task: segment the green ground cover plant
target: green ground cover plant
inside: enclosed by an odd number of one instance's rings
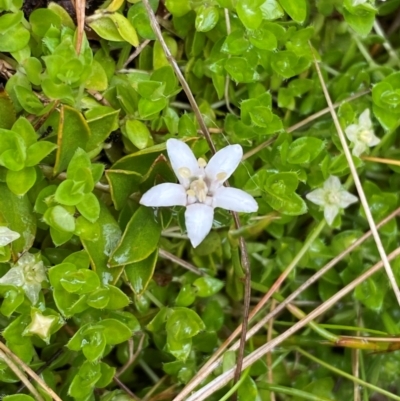
[[[400,400],[400,336],[400,252],[398,226],[400,175],[400,53],[400,0],[123,0],[59,2],[0,0],[0,398],[5,401],[138,401],[182,400],[297,401],[367,401]]]

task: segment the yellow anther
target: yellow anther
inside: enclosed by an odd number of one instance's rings
[[[190,189],[186,191],[186,193],[188,196],[195,197],[196,195],[195,191],[191,189]]]
[[[222,181],[223,180],[227,177],[227,173],[223,172],[221,172],[217,174],[216,177],[218,181]]]
[[[202,168],[206,167],[207,163],[203,158],[200,158],[196,161],[198,161],[198,165],[201,169]]]
[[[179,175],[183,178],[190,178],[191,176],[191,172],[189,168],[185,167],[182,167],[178,169],[178,171]]]

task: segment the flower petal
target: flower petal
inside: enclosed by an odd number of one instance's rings
[[[355,145],[352,151],[352,154],[358,157],[362,154],[367,150],[367,146],[364,142],[358,141],[357,142],[356,140]]]
[[[325,205],[326,201],[325,200],[325,190],[324,190],[320,188],[311,192],[306,195],[306,198],[315,204],[320,206]]]
[[[41,290],[41,284],[37,283],[31,283],[27,284],[27,283],[23,285],[23,289],[27,297],[31,302],[34,305],[38,302],[39,298],[39,294]]]
[[[244,213],[256,212],[258,209],[258,205],[254,198],[246,192],[239,189],[233,188],[220,187],[216,191],[213,197],[213,206],[222,208],[227,210],[231,210],[237,212],[246,212]]]
[[[351,124],[345,129],[345,133],[347,137],[351,142],[355,142],[357,139],[357,135],[359,130],[359,126],[355,124]]]
[[[340,208],[346,208],[350,205],[358,201],[358,198],[354,195],[348,192],[349,191],[342,190],[340,193],[340,199],[339,204]]]
[[[145,206],[158,207],[174,206],[177,205],[186,206],[187,202],[187,197],[185,188],[181,184],[168,183],[164,183],[155,186],[148,190],[141,198],[140,203]]]
[[[22,286],[25,282],[25,281],[22,268],[18,266],[14,267],[12,267],[4,276],[0,278],[0,284],[7,285],[17,286]]]
[[[196,203],[188,206],[185,213],[185,220],[187,232],[189,238],[193,247],[197,247],[204,239],[210,231],[212,226],[214,212],[212,207],[200,203]]]
[[[359,117],[359,125],[363,127],[364,128],[368,128],[368,129],[372,128],[372,122],[370,116],[370,109],[368,108],[364,110]]]
[[[375,146],[379,144],[381,140],[381,139],[377,137],[374,133],[372,133],[371,138],[368,144],[369,147]]]
[[[180,183],[186,187],[184,188],[188,188],[190,182],[189,177],[195,176],[199,175],[200,171],[197,161],[192,151],[188,145],[182,141],[175,139],[169,139],[166,143],[168,155],[173,169]],[[182,175],[182,168],[189,169],[191,175],[188,177]]]
[[[4,246],[14,241],[20,237],[20,234],[16,232],[11,230],[7,227],[3,226],[0,226],[0,246]]]
[[[211,158],[209,162],[205,168],[205,173],[211,184],[211,188],[215,189],[223,184],[232,174],[238,166],[240,162],[243,155],[243,151],[241,146],[236,144],[237,145],[230,145],[220,150]]]
[[[324,187],[323,185],[325,192],[326,190],[335,191],[340,191],[340,190],[342,186],[339,178],[335,176],[329,176],[329,177],[324,183]]]
[[[326,205],[324,208],[324,217],[327,223],[330,225],[332,224],[335,218],[339,212],[339,207],[336,205]]]

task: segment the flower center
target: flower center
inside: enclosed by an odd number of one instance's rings
[[[338,205],[340,202],[340,193],[336,191],[328,191],[325,196],[325,199],[328,204],[333,205]]]
[[[208,192],[208,188],[202,177],[200,176],[199,178],[191,182],[190,187],[190,188],[187,192],[189,196],[195,196],[199,202],[204,203],[206,200]]]
[[[372,131],[363,129],[364,130],[360,130],[358,134],[358,138],[360,141],[368,144],[370,142],[371,138],[371,132]]]

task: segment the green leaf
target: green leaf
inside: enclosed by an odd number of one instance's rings
[[[190,0],[166,0],[165,5],[168,10],[173,16],[177,17],[181,17],[188,13],[191,9]]]
[[[142,294],[146,289],[150,281],[153,276],[157,261],[158,257],[158,249],[157,249],[146,258],[140,261],[126,265],[124,270],[127,277],[130,283],[135,294]]]
[[[40,85],[41,81],[40,75],[43,69],[42,63],[37,58],[33,57],[30,57],[25,60],[23,64],[25,69],[26,75],[31,82],[35,85]]]
[[[277,49],[277,39],[273,33],[264,26],[262,26],[258,29],[249,32],[249,42],[259,49],[263,50],[267,50],[271,51]]]
[[[96,273],[91,270],[87,269],[77,269],[79,270],[65,272],[62,276],[60,280],[61,286],[67,291],[71,293],[75,293],[79,295],[86,294],[90,293],[95,290],[100,286],[100,282],[99,278]]]
[[[0,52],[16,52],[24,48],[28,43],[30,39],[30,33],[21,23],[9,29],[6,34],[0,34]]]
[[[188,357],[190,353],[192,346],[192,342],[191,338],[177,340],[175,337],[168,335],[167,338],[167,347],[166,347],[169,353],[170,353],[176,358],[180,361],[185,361]]]
[[[294,192],[297,188],[298,182],[297,173],[278,173],[270,176],[267,180],[264,188],[266,192],[265,194],[265,198],[269,205],[275,210],[287,215],[300,215],[306,213],[307,207],[303,199]]]
[[[109,291],[109,302],[107,305],[107,309],[112,310],[119,310],[129,305],[130,302],[130,298],[122,291],[117,287],[111,285],[108,287]]]
[[[19,11],[15,13],[10,13],[0,16],[0,34],[4,34],[11,28],[15,26],[21,22],[23,17],[23,11]]]
[[[16,111],[14,106],[8,94],[4,89],[0,87],[0,129],[10,129],[14,123],[16,119]]]
[[[47,156],[54,150],[58,147],[55,144],[47,141],[40,141],[31,145],[27,150],[27,157],[25,162],[25,166],[29,167],[34,166],[38,164]]]
[[[255,401],[260,398],[259,397],[257,386],[253,379],[249,376],[244,379],[238,390],[238,401]]]
[[[139,149],[144,149],[148,144],[151,138],[150,132],[145,124],[138,120],[127,120],[125,126],[126,134],[130,141]]]
[[[101,372],[101,376],[96,383],[96,388],[104,388],[110,384],[112,382],[116,372],[116,368],[110,366],[103,362],[101,362],[100,365]]]
[[[251,45],[243,29],[237,29],[227,36],[221,48],[222,52],[232,55],[239,56],[245,53],[249,49]]]
[[[325,143],[321,140],[317,138],[311,137],[303,137],[296,140],[290,144],[288,151],[287,157],[287,161],[292,164],[297,164],[308,163],[314,160],[321,152],[325,148]]]
[[[307,15],[307,11],[308,5],[307,0],[298,0],[294,1],[290,0],[279,0],[280,5],[281,5],[286,13],[296,22],[300,24],[302,24],[305,20]]]
[[[102,330],[108,345],[115,345],[123,342],[128,340],[132,336],[132,332],[130,328],[125,324],[115,319],[103,319],[100,323],[104,330]]]
[[[348,1],[344,1],[343,14],[346,21],[357,33],[361,35],[365,35],[369,34],[373,26],[375,19],[376,9],[371,5],[367,3],[358,5],[359,6],[353,7]]]
[[[114,267],[121,266],[140,261],[148,257],[156,249],[161,232],[161,227],[154,219],[154,215],[151,209],[141,206],[133,215],[128,224],[119,243],[113,253],[109,261],[109,266]]]
[[[38,114],[44,107],[42,103],[40,101],[31,91],[22,86],[15,85],[15,92],[19,102],[24,109],[25,110],[29,113],[34,114]]]
[[[100,205],[98,200],[96,196],[92,193],[88,193],[83,196],[83,198],[76,206],[80,214],[83,216],[88,220],[93,223],[99,218],[100,212]]]
[[[31,13],[29,19],[32,28],[32,32],[36,35],[42,38],[44,37],[51,26],[55,27],[60,28],[61,24],[61,18],[54,12],[49,9],[43,8],[38,8]]]
[[[116,210],[121,210],[126,203],[129,196],[134,192],[139,189],[139,184],[142,180],[142,176],[135,172],[124,170],[106,170],[105,174],[110,187],[111,196],[115,206]]]
[[[15,258],[17,257],[18,253],[23,253],[30,249],[35,238],[36,230],[36,219],[35,215],[32,211],[32,206],[27,196],[17,196],[9,190],[5,183],[0,183],[0,221],[3,225],[7,225],[12,230],[21,234],[21,237],[11,243],[12,252]]]
[[[142,97],[139,101],[139,114],[141,118],[146,120],[148,119],[152,119],[156,118],[157,114],[167,106],[168,102],[166,98],[161,98],[157,100],[150,100],[143,98]]]
[[[33,400],[35,399],[30,396],[22,394],[14,394],[16,395],[11,395],[3,397],[3,400],[6,401],[35,401]]]
[[[195,22],[195,27],[197,31],[202,32],[207,32],[215,27],[219,19],[219,9],[213,6],[201,5],[196,11],[197,14]]]
[[[284,16],[284,13],[282,8],[279,4],[277,0],[266,0],[260,7],[262,15],[264,20],[268,20],[270,21],[278,19]]]
[[[102,309],[106,308],[107,304],[109,303],[110,297],[108,288],[98,288],[98,289],[89,294],[88,298],[87,299],[87,304],[92,307],[96,309]]]
[[[36,169],[33,167],[25,167],[24,169],[17,171],[11,171],[11,170],[7,172],[6,180],[8,188],[16,195],[21,196],[27,193],[32,187],[35,183],[36,179]]]
[[[60,206],[55,206],[55,207],[48,208],[43,217],[45,222],[49,225],[57,230],[67,232],[71,232],[75,231],[75,222],[74,218],[71,213],[68,212],[64,207]]]
[[[132,25],[137,31],[139,35],[145,39],[153,40],[157,39],[153,31],[145,8],[143,3],[138,3],[131,6],[128,12],[128,18]],[[158,7],[158,0],[156,5],[157,5],[155,12]]]
[[[89,22],[88,25],[102,38],[111,41],[116,41],[121,42],[125,39],[121,35],[112,19],[107,15],[106,15]]]
[[[185,340],[193,337],[201,331],[205,329],[205,325],[197,313],[190,309],[182,307],[175,307],[177,308],[172,308],[172,312],[167,319],[166,328],[169,337],[177,341]]]
[[[58,186],[54,197],[55,201],[61,204],[69,206],[74,206],[80,202],[81,202],[85,194],[84,193],[82,185],[78,185],[73,180],[67,179]]]
[[[222,281],[212,277],[205,276],[197,279],[193,282],[193,284],[197,289],[197,296],[202,297],[208,297],[213,295],[220,291],[224,286],[224,284]]]
[[[103,91],[108,88],[108,79],[105,71],[101,64],[97,60],[93,60],[91,67],[91,71],[88,77],[85,82],[85,87],[90,90]]]
[[[133,46],[137,47],[139,44],[139,40],[135,28],[131,24],[127,18],[122,15],[118,13],[114,13],[108,16],[112,21],[115,25],[118,32],[122,38]]]
[[[239,18],[247,29],[257,29],[262,21],[262,15],[260,11],[260,6],[263,4],[264,0],[242,0],[237,3],[236,8],[237,13]]]
[[[85,148],[90,136],[90,130],[85,120],[80,112],[73,108],[63,105],[61,108],[58,128],[57,143],[58,146],[56,155],[56,159],[54,169],[54,175],[59,174],[61,171],[65,170],[73,156],[78,148]]]
[[[248,62],[246,58],[242,57],[232,57],[228,60],[227,60],[224,66],[226,70],[231,76],[234,81],[244,83],[250,83],[256,81],[259,77],[257,72],[252,67]]]

